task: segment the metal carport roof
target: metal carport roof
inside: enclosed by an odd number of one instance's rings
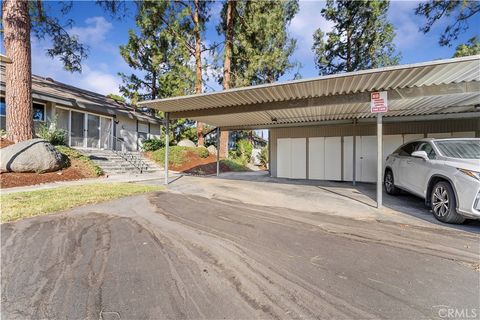
[[[189,118],[219,127],[231,129],[280,127],[285,126],[314,124],[320,122],[370,118],[375,116],[370,113],[370,91],[388,91],[389,112],[384,117],[392,117],[473,112],[480,116],[480,55],[374,69],[278,83],[246,87],[222,91],[141,102],[140,105],[170,113],[170,118]]]

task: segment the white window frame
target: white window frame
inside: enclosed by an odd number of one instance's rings
[[[33,104],[42,105],[43,105],[43,120],[37,120],[33,119],[33,121],[36,122],[46,122],[47,115],[46,112],[46,103],[42,102],[34,101],[32,101],[32,111],[33,109]],[[33,114],[32,117],[33,118]]]
[[[43,111],[44,119],[42,120],[37,120],[33,119],[33,114],[32,117],[33,121],[36,122],[45,122],[47,117],[46,112],[46,104],[45,102],[33,101],[32,102],[32,108],[33,110],[33,105],[34,103],[39,105],[43,105]],[[6,99],[7,98],[3,95],[0,95],[0,98]],[[0,113],[0,117],[6,117],[6,115],[1,115]],[[5,104],[6,106],[6,101]]]
[[[113,150],[113,135],[114,119],[115,118],[106,116],[91,112],[69,108],[67,107],[56,105],[55,108],[57,108],[69,111],[68,132],[69,139],[68,140],[68,145],[71,146],[71,115],[72,111],[78,112],[84,114],[84,128],[87,128],[88,122],[88,115],[93,115],[102,118],[110,119],[112,122],[111,121],[112,127],[112,131],[110,135],[110,146]],[[86,137],[84,132],[83,143],[83,148],[86,148],[87,142]],[[99,125],[99,129],[101,133],[101,120],[100,118]],[[98,148],[101,149],[103,148]]]

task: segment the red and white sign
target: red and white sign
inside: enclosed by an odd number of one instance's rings
[[[387,95],[387,91],[383,91],[379,92],[372,92],[371,95],[371,113],[383,113],[388,111]]]

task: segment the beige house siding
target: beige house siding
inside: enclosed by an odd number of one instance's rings
[[[284,138],[299,138],[322,137],[343,137],[356,135],[357,136],[367,136],[376,135],[376,123],[362,123],[355,126],[352,124],[328,125],[318,126],[292,127],[269,129],[270,151],[270,172],[273,177],[277,177],[277,139]],[[414,134],[423,134],[426,138],[429,134],[438,133],[455,133],[455,136],[462,136],[459,133],[465,132],[480,138],[480,118],[474,118],[470,119],[465,119],[407,122],[383,123],[383,135],[403,135]]]

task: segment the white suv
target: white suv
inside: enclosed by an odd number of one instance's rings
[[[440,221],[450,223],[461,223],[467,218],[480,219],[480,138],[436,139],[429,138],[414,141],[404,144],[387,157],[384,175],[384,187],[386,192],[391,195],[398,194],[401,189],[424,198],[427,206],[431,206],[434,216]]]

